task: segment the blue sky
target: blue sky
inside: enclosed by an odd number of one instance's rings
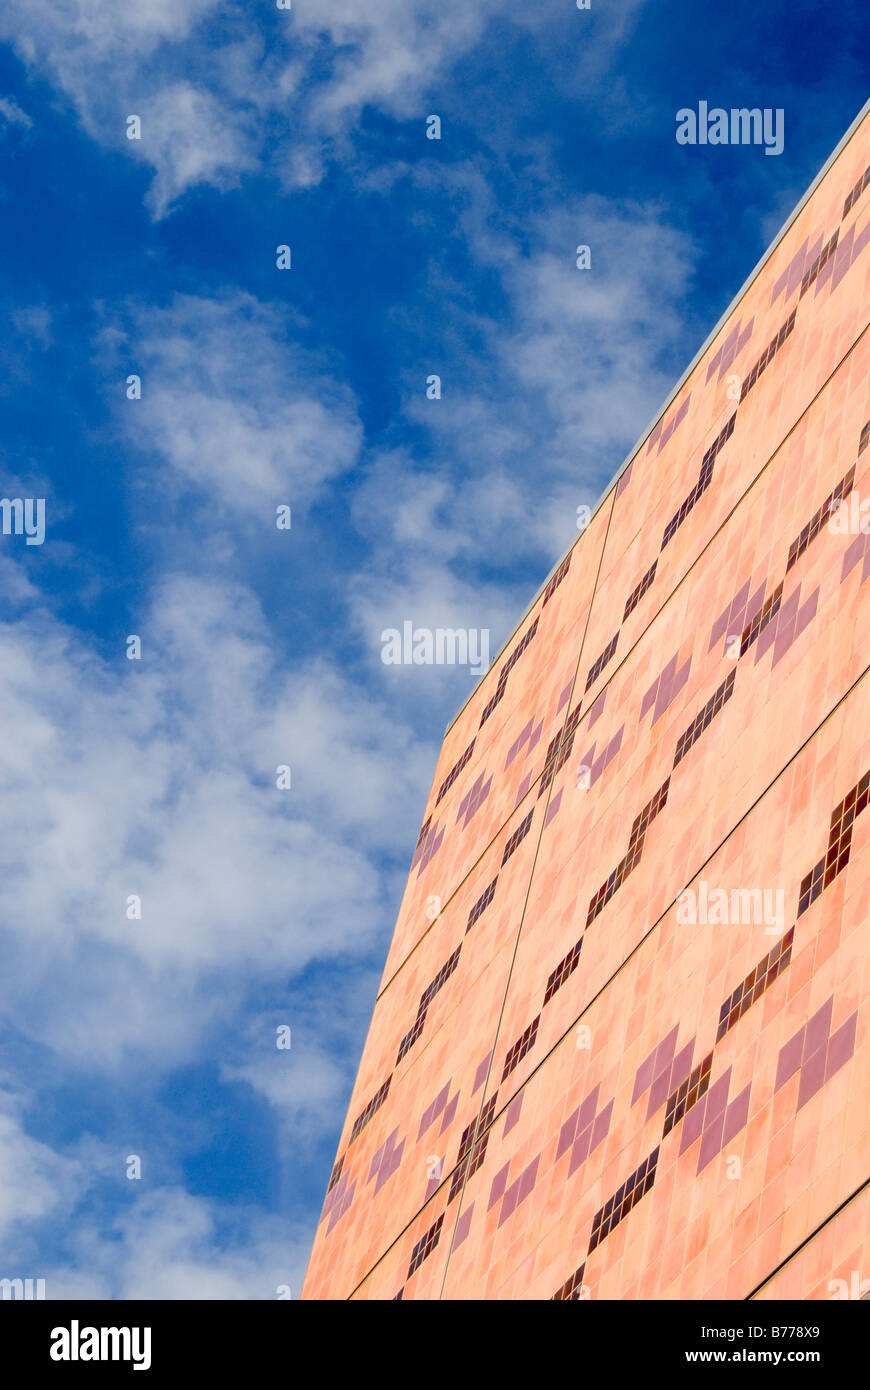
[[[576,506],[593,503],[867,97],[862,81],[870,18],[858,3],[737,3],[687,16],[685,4],[595,0],[587,13],[562,0],[515,6],[500,0],[295,0],[289,12],[261,0],[6,0],[0,15],[0,401],[3,496],[46,497],[45,544],[0,535],[0,782],[0,1276],[46,1278],[49,1297],[273,1298],[280,1283],[297,1295],[444,727],[474,683],[466,668],[384,666],[380,631],[403,624],[490,629],[493,655],[575,533]],[[675,112],[699,102],[784,108],[785,151],[676,145]],[[576,244],[592,246],[592,271],[576,271]],[[292,530],[275,529],[275,506],[292,506]],[[292,790],[275,789],[277,765],[292,766]],[[292,246],[292,271],[275,268],[278,245]],[[424,138],[429,113],[443,120],[441,141]],[[142,661],[124,657],[130,633],[142,637]],[[429,374],[442,376],[442,400],[426,400]],[[142,400],[125,398],[128,374],[141,376]],[[126,139],[127,115],[141,116],[142,140]],[[126,1179],[128,1154],[141,1155],[142,1179]],[[142,920],[126,919],[128,895],[142,897]],[[292,1049],[275,1049],[280,1024],[292,1027]]]

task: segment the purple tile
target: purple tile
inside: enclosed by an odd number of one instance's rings
[[[528,791],[532,778],[533,773],[530,770],[523,778],[518,787],[516,795],[516,800],[515,805],[519,805]]]
[[[721,344],[715,355],[710,360],[708,364],[705,382],[709,382],[711,376],[718,366],[722,355],[722,348]]]
[[[819,272],[815,283],[814,298],[818,296],[833,274],[834,257],[830,257],[827,261],[825,265]]]
[[[588,1126],[579,1133],[572,1148],[571,1158],[567,1175],[569,1178],[586,1159],[591,1151],[592,1126]]]
[[[464,815],[465,825],[469,823],[477,809],[484,793],[484,779],[485,773],[481,772],[470,789]]]
[[[709,1089],[707,1093],[707,1099],[705,1127],[710,1127],[719,1116],[724,1113],[727,1102],[731,1076],[731,1066]]]
[[[558,714],[567,702],[570,696],[573,685],[573,681],[569,681],[560,694],[556,712]]]
[[[870,538],[862,533],[847,547],[844,556],[840,583],[842,583],[864,554]]]
[[[544,725],[543,718],[534,730],[530,736],[528,746],[526,752],[526,757],[530,754],[540,740]]]
[[[590,708],[588,718],[587,728],[591,728],[603,712],[608,691],[610,686],[605,686]]]
[[[822,232],[802,257],[795,256],[790,269],[789,280],[786,295],[786,301],[799,288],[804,274],[820,252],[824,241],[824,236]]]
[[[816,615],[820,589],[819,585],[801,607],[798,613],[794,636],[795,640],[798,638]]]
[[[802,1058],[804,1064],[817,1052],[826,1047],[830,1035],[833,1010],[833,996],[831,996],[812,1017],[807,1024],[806,1029]]]
[[[671,660],[662,673],[659,683],[652,723],[655,724],[673,701],[687,681],[691,666],[690,657],[677,672],[678,653]]]
[[[467,1208],[462,1212],[457,1222],[453,1246],[454,1250],[460,1246],[469,1234],[474,1206],[474,1202],[471,1202]]]
[[[562,794],[562,788],[560,788],[557,793],[553,796],[548,805],[543,824],[544,829],[557,813],[561,804]]]
[[[605,766],[608,763],[617,755],[621,748],[625,726],[623,724],[609,742],[606,753],[606,761]]]
[[[676,1024],[657,1046],[655,1056],[656,1058],[653,1071],[654,1078],[666,1068],[670,1068],[676,1054],[676,1047],[680,1024]]]
[[[674,1061],[670,1077],[670,1091],[674,1091],[691,1073],[695,1039],[693,1038],[678,1054]]]
[[[726,1111],[722,1140],[723,1147],[729,1143],[745,1126],[748,1119],[751,1084],[750,1082],[728,1107]]]
[[[670,1065],[653,1081],[650,1091],[648,1105],[645,1118],[649,1120],[654,1113],[664,1104],[670,1093]]]
[[[779,1090],[795,1073],[800,1068],[806,1027],[802,1027],[797,1034],[784,1045],[779,1054],[775,1084],[775,1092]]]
[[[712,628],[708,647],[708,651],[712,650],[717,643],[723,639],[727,632],[730,616],[730,606],[719,615]]]
[[[671,697],[671,688],[676,672],[678,656],[674,655],[668,663],[662,672],[659,679],[658,688],[652,721],[654,725],[668,707]]]
[[[614,1102],[612,1099],[596,1118],[592,1129],[589,1152],[593,1152],[607,1135],[609,1131]]]
[[[691,657],[689,657],[677,673],[672,687],[670,700],[672,702],[682,689],[688,679],[691,668]]]
[[[633,461],[622,474],[617,485],[616,498],[617,500],[622,492],[628,487],[630,480],[633,467]],[[651,441],[649,447],[651,446]]]
[[[436,833],[437,826],[433,826],[425,839],[420,860],[417,869],[417,877],[421,874],[438,851],[444,838],[444,828]]]
[[[704,1096],[687,1112],[682,1122],[679,1152],[681,1154],[693,1143],[699,1138],[703,1131],[706,1114],[706,1096]]]
[[[656,1058],[657,1048],[655,1048],[641,1064],[636,1074],[631,1104],[635,1104],[641,1096],[651,1085]]]
[[[769,304],[772,305],[783,291],[787,283],[788,279],[789,268],[787,268],[780,276],[775,283],[772,289]]]
[[[488,1211],[504,1195],[507,1184],[507,1180],[510,1164],[508,1161],[494,1178],[491,1186],[488,1204]]]
[[[639,718],[642,719],[655,701],[661,677],[657,677],[653,684],[647,691],[643,697],[641,704],[640,714]]]
[[[750,600],[750,594],[751,576],[744,583],[738,591],[727,611],[726,622],[740,621],[745,613],[747,605]],[[763,583],[758,596],[763,597],[764,584]]]
[[[346,1188],[347,1178],[344,1174],[333,1190],[334,1198],[330,1219],[327,1228],[327,1233],[331,1232],[335,1226],[351,1205],[355,1191],[356,1183],[355,1179],[350,1186]]]
[[[518,1121],[520,1116],[524,1095],[524,1091],[521,1090],[509,1105],[506,1113],[503,1134],[503,1138],[507,1135]]]
[[[464,812],[464,818],[463,831],[467,828],[477,811],[489,795],[492,782],[492,776],[484,783],[485,772],[480,774],[474,785],[470,790]],[[457,817],[457,821],[463,818],[463,811],[461,806]]]
[[[417,1137],[418,1142],[443,1109],[449,1094],[450,1080],[423,1113]]]
[[[774,645],[778,630],[780,619],[780,613],[773,617],[756,640],[754,664],[757,665],[769,648]]]
[[[386,1140],[373,1156],[371,1160],[368,1176],[365,1182],[369,1183],[377,1173],[381,1165],[385,1150],[387,1146]],[[392,1132],[395,1135],[397,1131]]]
[[[580,1131],[592,1124],[596,1111],[600,1086],[597,1084],[584,1100],[578,1109],[576,1131]]]
[[[447,1082],[433,1102],[432,1115],[433,1120],[439,1115],[446,1104],[448,1099],[451,1081]]]
[[[855,231],[855,224],[853,223],[845,237],[839,243],[833,259],[833,270],[831,284],[831,292],[835,289],[846,273],[850,266],[852,261],[853,246]]]
[[[826,1053],[825,1076],[826,1081],[853,1056],[855,1047],[858,1015],[856,1011],[831,1037]]]
[[[509,749],[504,767],[505,772],[507,770],[531,734],[533,725],[533,719],[529,719],[528,723]]]
[[[766,591],[767,583],[766,579],[761,582],[758,589],[749,597],[741,610],[736,609],[732,612],[731,621],[742,626],[755,617],[763,605]]]
[[[870,240],[870,223],[868,223],[856,239],[850,264],[854,265],[856,260]]]
[[[777,663],[789,648],[793,640],[800,599],[800,583],[781,607],[776,619],[776,639],[774,649],[773,666]],[[774,626],[772,621],[769,626]]]
[[[506,1194],[502,1202],[498,1223],[499,1228],[512,1214],[517,1204],[519,1187],[517,1181],[511,1187]]]
[[[445,1108],[440,1129],[440,1134],[444,1134],[454,1120],[459,1098],[459,1092],[457,1092]]]
[[[718,378],[720,381],[722,377],[734,358],[739,334],[739,320],[738,323],[731,331],[723,344]]]
[[[711,1124],[706,1125],[701,1140],[696,1175],[700,1173],[718,1154],[721,1150],[725,1118],[724,1110]]]
[[[794,254],[774,287],[776,293],[772,295],[770,302],[771,306],[782,291],[787,289],[793,275],[798,272],[798,285],[802,277],[808,243],[808,239],[805,239],[802,245]]]
[[[404,1138],[400,1145],[392,1152],[386,1155],[380,1166],[377,1181],[375,1185],[375,1195],[379,1192],[381,1188],[396,1171],[400,1165],[405,1143]]]
[[[797,1102],[798,1111],[821,1089],[825,1081],[826,1050],[824,1047],[814,1052],[801,1068]]]
[[[539,1154],[528,1166],[522,1175],[519,1181],[519,1188],[517,1204],[523,1201],[533,1190],[535,1185],[540,1158]]]
[[[555,1157],[557,1162],[573,1143],[577,1132],[579,1111],[575,1110],[571,1116],[564,1123],[561,1128]]]
[[[475,1074],[474,1084],[472,1090],[473,1096],[479,1088],[485,1081],[492,1056],[492,1049],[482,1060],[479,1065]]]
[[[796,614],[785,621],[781,621],[778,627],[774,646],[772,666],[776,665],[787,653],[793,643],[795,635]]]

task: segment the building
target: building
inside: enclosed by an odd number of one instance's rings
[[[860,117],[736,299],[446,734],[308,1268],[302,1297],[378,1299],[739,1299],[860,1297],[870,1288],[870,675],[870,375],[870,117]]]

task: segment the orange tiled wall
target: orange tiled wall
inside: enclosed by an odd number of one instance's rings
[[[827,526],[831,494],[870,501],[870,191],[847,198],[870,164],[870,120],[848,141],[445,736],[303,1289],[304,1298],[823,1298],[870,1289],[870,1250],[866,1237],[870,1167],[870,809],[870,535]]]

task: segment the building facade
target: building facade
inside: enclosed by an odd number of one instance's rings
[[[858,120],[708,342],[446,734],[309,1263],[302,1297],[376,1299],[737,1299],[861,1297],[870,1287],[870,343],[870,116]]]

